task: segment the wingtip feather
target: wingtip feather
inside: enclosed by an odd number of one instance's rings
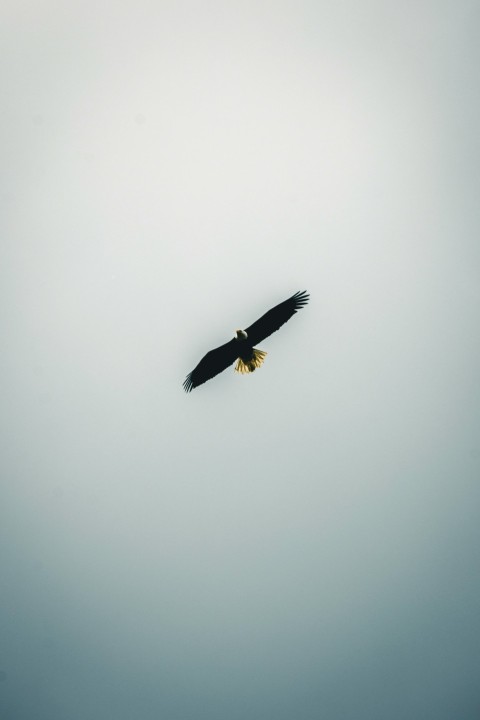
[[[303,291],[299,291],[293,295],[292,299],[294,300],[295,304],[295,309],[300,309],[305,306],[308,302],[310,297],[309,293],[305,290]]]

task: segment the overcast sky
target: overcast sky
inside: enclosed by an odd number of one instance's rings
[[[480,715],[480,421],[479,66],[479,5],[474,0],[213,2],[8,0],[1,12],[2,75],[0,224],[1,332],[0,715],[6,720],[476,720]],[[273,305],[306,288],[311,303],[259,347],[269,353],[261,370],[240,377],[231,369],[186,396],[181,383],[207,350],[226,341]]]

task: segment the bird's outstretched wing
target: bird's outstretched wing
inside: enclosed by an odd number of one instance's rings
[[[310,295],[305,291],[299,291],[290,298],[271,309],[245,330],[252,345],[255,345],[276,331],[285,323],[300,309],[307,304]]]
[[[237,359],[238,355],[238,341],[234,338],[228,342],[210,351],[205,355],[192,372],[188,374],[183,384],[185,390],[187,393],[223,371]]]

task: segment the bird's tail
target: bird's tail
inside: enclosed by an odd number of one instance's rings
[[[258,368],[261,366],[264,361],[267,352],[254,348],[253,349],[253,355],[251,359],[247,361],[245,361],[240,358],[239,357],[235,366],[235,371],[242,374],[254,372]]]

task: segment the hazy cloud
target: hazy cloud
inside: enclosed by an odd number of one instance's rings
[[[187,719],[476,720],[479,712],[479,428],[478,61],[478,11],[472,2],[269,3],[26,3],[9,5],[2,13],[3,79],[1,216],[2,432],[0,714],[7,720]],[[312,293],[310,305],[260,347],[269,351],[263,368],[249,378],[227,371],[187,397],[181,382],[207,350],[225,341],[271,306],[303,288]]]

